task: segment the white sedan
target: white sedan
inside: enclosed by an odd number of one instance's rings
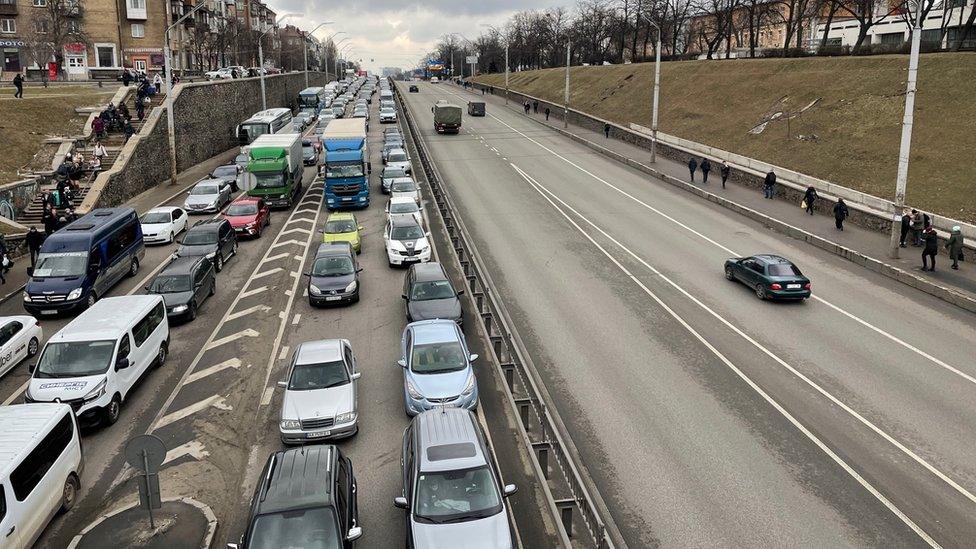
[[[431,260],[431,247],[428,234],[414,219],[407,217],[388,219],[384,233],[384,242],[390,267],[412,263],[425,263]]]
[[[419,188],[416,182],[412,178],[406,177],[408,178],[396,178],[391,181],[390,188],[391,200],[400,197],[404,197],[412,199],[419,205],[421,201]]]
[[[40,343],[43,338],[43,333],[40,325],[33,316],[11,316],[7,317],[0,317],[0,377],[11,370],[24,359],[35,356],[38,352]]]
[[[406,196],[399,196],[393,198],[387,203],[385,211],[388,215],[388,219],[401,218],[413,218],[419,225],[423,226],[422,214],[419,205],[412,197]]]
[[[177,235],[186,230],[188,222],[188,217],[186,211],[178,207],[157,207],[144,214],[140,219],[143,235],[144,243],[172,243]]]

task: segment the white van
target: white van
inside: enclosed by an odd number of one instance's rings
[[[168,350],[169,327],[165,304],[161,295],[136,295],[101,299],[54,335],[46,344],[36,364],[30,367],[32,375],[25,397],[26,402],[62,402],[70,405],[81,423],[101,422],[109,426],[117,421],[123,403],[131,390],[149,369],[164,363]]]
[[[83,464],[81,444],[76,421],[69,406],[62,404],[27,404],[0,407],[0,473],[0,547],[14,549],[31,547],[57,512],[70,510],[77,501]]]

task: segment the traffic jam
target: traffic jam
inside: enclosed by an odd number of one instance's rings
[[[172,364],[181,328],[220,312],[207,305],[220,291],[234,289],[220,280],[248,246],[268,245],[261,237],[273,227],[280,231],[189,369],[183,381],[203,379],[197,364],[208,352],[233,350],[217,330],[226,322],[248,320],[250,298],[261,299],[277,276],[291,284],[287,271],[262,265],[302,259],[292,295],[308,300],[301,323],[329,320],[362,306],[364,257],[380,255],[403,282],[395,306],[404,310],[401,339],[385,342],[400,357],[393,366],[402,380],[402,411],[410,420],[396,446],[400,464],[399,491],[388,494],[389,506],[402,510],[407,539],[382,542],[411,547],[515,547],[516,532],[507,498],[518,491],[514,484],[505,484],[479,412],[479,355],[470,348],[463,324],[463,285],[455,284],[437,256],[421,190],[389,80],[363,73],[301,91],[297,109],[273,108],[257,112],[233,130],[242,147],[233,161],[214,168],[172,202],[138,214],[131,206],[95,209],[47,237],[22,295],[24,314],[0,318],[0,377],[22,366],[30,372],[22,398],[1,408],[0,452],[0,536],[1,547],[31,547],[55,517],[74,508],[87,481],[85,437],[129,419],[124,412],[133,392],[161,367]],[[243,528],[225,534],[231,548],[350,547],[365,534],[357,503],[363,490],[348,445],[359,432],[374,403],[358,396],[362,375],[350,334],[319,331],[323,336],[284,346],[261,403],[280,402],[277,424],[278,449],[263,456],[247,482],[255,486]],[[147,247],[163,251],[167,259],[128,294],[112,290],[126,279],[147,275]],[[164,409],[151,428],[171,449],[183,441],[168,431],[180,418]],[[369,131],[371,109],[382,128],[381,166],[371,159]],[[362,215],[382,209],[382,243],[366,237]],[[240,353],[221,355],[213,369],[241,367],[248,359]],[[71,319],[62,328],[45,332],[49,319]],[[301,326],[298,314],[288,329],[287,306],[281,320],[281,331]],[[729,276],[750,283],[734,264]],[[306,234],[310,247],[300,247]]]

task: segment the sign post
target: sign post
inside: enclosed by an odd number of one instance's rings
[[[154,435],[140,435],[130,440],[126,445],[124,451],[127,463],[143,473],[139,479],[140,508],[148,510],[151,528],[155,528],[153,509],[158,509],[162,507],[158,475],[159,468],[165,460],[166,450],[163,441]]]

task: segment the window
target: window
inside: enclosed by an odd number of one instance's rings
[[[74,19],[69,19],[65,21],[67,31],[74,33],[80,32],[80,24],[78,20]]]
[[[16,33],[16,23],[14,19],[6,18],[0,20],[0,32],[5,33]]]
[[[144,24],[138,23],[132,23],[130,27],[131,27],[131,36],[134,38],[143,38],[145,35],[145,29]]]
[[[136,325],[133,329],[133,334],[135,345],[140,347],[148,340],[150,336],[162,321],[165,315],[165,306],[161,301],[142,319]]]
[[[85,65],[85,58],[81,56],[66,56],[65,61],[66,67],[71,68],[83,68]]]
[[[33,6],[36,7],[46,7],[47,5],[47,0],[33,0]]]
[[[131,348],[131,343],[128,334],[122,336],[119,342],[116,360],[120,360],[129,356]]]
[[[128,7],[136,9],[146,9],[146,0],[128,0]]]
[[[95,44],[97,67],[116,67],[115,54],[115,44]]]
[[[136,240],[138,235],[137,231],[138,225],[137,220],[132,220],[125,225],[122,229],[111,236],[108,241],[108,247],[107,252],[109,264],[114,263]]]
[[[45,19],[38,19],[34,21],[35,31],[39,33],[48,33],[50,26],[50,22]]]
[[[52,467],[60,455],[64,452],[74,435],[74,426],[70,415],[66,414],[51,431],[38,445],[10,475],[10,483],[17,501],[24,501]]]

